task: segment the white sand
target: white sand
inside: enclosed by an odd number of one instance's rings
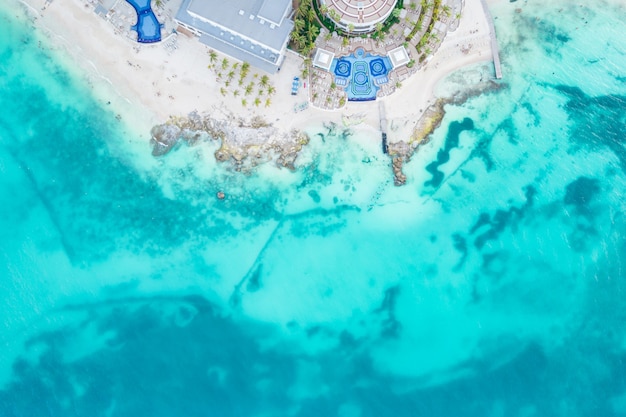
[[[489,29],[480,0],[465,0],[459,27],[453,32],[448,33],[440,47],[429,62],[415,75],[403,82],[403,86],[390,96],[384,98],[387,111],[387,116],[389,123],[399,128],[389,130],[389,141],[405,140],[409,137],[422,112],[436,99],[435,95],[437,83],[452,72],[469,65],[492,60]],[[466,54],[463,50],[471,45]]]
[[[350,102],[341,110],[329,111],[311,108],[296,114],[293,110],[294,105],[305,101],[308,87],[295,96],[290,95],[292,77],[301,73],[302,60],[290,51],[279,73],[269,76],[276,90],[270,107],[241,106],[241,97],[221,96],[220,89],[224,85],[216,81],[215,73],[207,68],[210,63],[208,49],[197,40],[178,34],[177,39],[178,49],[170,54],[163,44],[140,45],[115,33],[112,25],[101,18],[79,0],[53,1],[42,11],[44,0],[26,0],[33,10],[42,15],[37,20],[39,26],[48,32],[56,45],[60,45],[86,73],[99,98],[109,102],[124,115],[128,111],[141,116],[141,128],[149,129],[152,125],[163,122],[171,115],[185,115],[194,110],[209,111],[217,107],[228,110],[245,117],[260,115],[281,129],[306,128],[324,121],[342,122],[342,115],[364,114],[365,118],[363,128],[377,130],[379,126],[379,102]],[[389,134],[391,140],[408,139],[420,114],[433,101],[435,85],[446,75],[469,64],[492,59],[489,41],[489,31],[480,0],[465,0],[461,23],[456,31],[448,34],[432,60],[419,73],[404,81],[402,87],[390,96],[383,98],[388,121],[394,124],[395,130]],[[462,53],[462,47],[472,44],[469,53]]]

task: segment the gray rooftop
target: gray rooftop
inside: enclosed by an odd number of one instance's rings
[[[249,38],[276,50],[280,51],[294,26],[292,21],[282,19],[290,4],[290,0],[184,0],[176,19],[188,23],[191,18],[194,22],[201,20],[218,27],[235,32],[245,38]],[[189,12],[187,19],[181,18],[185,11]]]
[[[176,16],[177,20],[202,32],[200,41],[213,48],[270,73],[275,73],[281,61],[281,52],[288,39],[293,26],[293,21],[285,18],[280,26],[274,25],[266,21],[261,21],[253,11],[258,10],[263,6],[264,0],[229,0],[223,3],[215,0],[184,0]],[[283,3],[290,6],[282,0],[265,0],[270,3]],[[281,15],[282,17],[288,8],[283,8]]]
[[[278,25],[282,24],[282,21],[286,13],[287,8],[290,6],[291,0],[263,0],[261,7],[258,13],[258,16],[275,24]]]

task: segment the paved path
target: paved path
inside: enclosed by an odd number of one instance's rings
[[[485,0],[481,0],[482,5],[489,27],[491,39],[491,45],[495,70],[495,74],[497,79],[501,79],[502,75],[500,59],[499,54],[499,47],[497,41],[495,29],[492,16],[489,10]]]

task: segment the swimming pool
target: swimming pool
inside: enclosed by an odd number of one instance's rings
[[[374,55],[365,52],[362,48],[358,48],[353,54],[346,56],[335,58],[331,64],[330,71],[334,76],[336,85],[344,88],[349,101],[362,101],[375,100],[380,85],[384,84],[388,82],[387,74],[392,68],[392,64],[388,57],[384,56]]]
[[[162,24],[160,24],[150,5],[150,0],[126,0],[135,10],[137,14],[137,23],[130,28],[134,30],[138,33],[137,41],[141,43],[149,43],[161,41],[161,30]]]

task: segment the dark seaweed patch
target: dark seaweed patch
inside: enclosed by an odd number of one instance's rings
[[[395,307],[400,290],[399,286],[393,286],[385,291],[384,298],[379,308],[375,310],[375,313],[380,313],[385,315],[382,325],[381,335],[385,337],[395,338],[398,337],[401,329],[401,323],[395,318]]]
[[[439,150],[437,156],[437,160],[427,165],[426,170],[432,174],[432,179],[425,182],[424,185],[427,186],[438,187],[442,182],[444,178],[444,175],[438,168],[449,161],[450,157],[450,151],[458,146],[460,133],[466,130],[470,130],[474,129],[473,119],[466,118],[461,122],[454,121],[450,123],[443,149]]]
[[[597,179],[585,177],[580,177],[566,186],[566,191],[563,202],[567,205],[574,206],[579,213],[587,213],[589,209],[589,204],[600,191],[599,181]]]
[[[626,96],[616,95],[610,95],[593,97],[585,94],[580,88],[564,85],[557,85],[553,87],[566,96],[568,101],[565,107],[569,114],[570,121],[574,124],[571,138],[577,145],[594,148],[600,146],[604,146],[611,150],[619,160],[622,170],[626,174],[626,147],[624,143],[626,136]]]

